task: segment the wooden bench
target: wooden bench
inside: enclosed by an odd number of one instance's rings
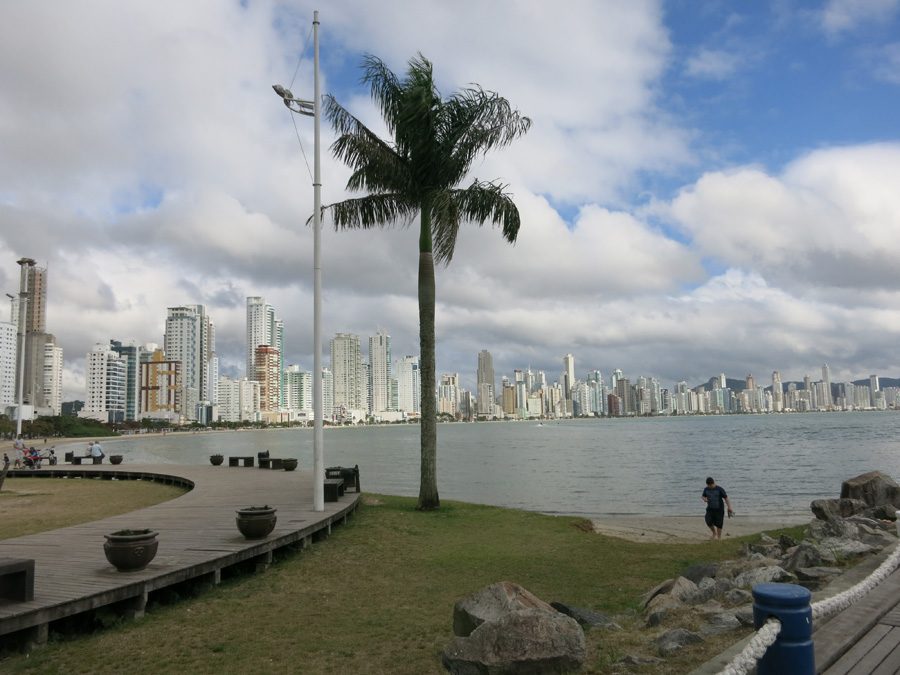
[[[283,458],[260,457],[258,460],[260,469],[268,469],[283,470]]]
[[[0,558],[0,598],[22,602],[32,601],[34,597],[34,559],[29,559]]]
[[[241,465],[241,462],[244,467],[253,467],[255,458],[252,456],[228,456],[228,463],[229,467],[236,467]]]
[[[326,478],[324,481],[324,501],[329,502],[336,502],[344,493],[344,481],[340,478]]]

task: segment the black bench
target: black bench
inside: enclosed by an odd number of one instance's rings
[[[279,470],[283,469],[283,458],[258,457],[259,469],[275,469]]]
[[[236,467],[241,465],[241,462],[244,467],[253,467],[255,458],[252,456],[229,456],[228,461],[229,467]]]
[[[0,558],[0,597],[9,600],[24,602],[34,600],[34,559],[26,559]]]
[[[326,478],[324,481],[324,501],[329,502],[336,502],[344,493],[344,481],[340,478]]]
[[[102,464],[102,457],[80,456],[71,456],[71,463],[74,465],[81,465],[83,462],[87,464]]]
[[[339,478],[343,479],[345,483],[344,488],[346,489],[353,488],[355,492],[360,493],[360,481],[358,464],[353,467],[327,467],[325,470],[326,474],[326,478]]]

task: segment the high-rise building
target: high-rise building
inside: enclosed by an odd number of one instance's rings
[[[563,358],[563,381],[561,382],[566,400],[571,400],[571,390],[575,382],[575,362],[574,357],[571,353],[565,355]]]
[[[79,417],[95,419],[105,423],[124,423],[126,402],[125,389],[127,361],[125,357],[118,354],[107,344],[98,343],[86,356],[86,393],[85,406],[79,413]]]
[[[879,383],[879,379],[878,375],[872,374],[869,378],[869,385],[870,403],[872,407],[876,407],[876,395],[880,388]]]
[[[406,356],[397,361],[395,370],[396,374],[397,386],[398,409],[408,413],[421,413],[421,382],[418,356]]]
[[[495,386],[495,377],[491,353],[486,350],[482,350],[478,355],[476,386],[477,406],[477,414],[480,416],[493,416],[494,410]]]
[[[283,372],[284,368],[283,356],[284,352],[284,323],[277,318],[273,306],[267,303],[263,297],[249,295],[246,299],[246,373],[248,378],[253,379],[256,372],[255,360],[256,356],[256,348],[261,345],[266,345],[278,349],[279,359],[279,372]],[[278,407],[284,407],[283,381],[279,381],[277,394],[278,398]]]
[[[258,345],[255,351],[253,380],[259,382],[260,392],[260,411],[265,412],[276,412],[280,409],[281,372],[279,368],[280,354],[276,348],[268,345]]]
[[[44,347],[42,390],[42,399],[41,406],[49,411],[51,416],[61,415],[62,400],[63,349],[52,342],[47,342]]]
[[[17,338],[16,326],[13,322],[0,321],[0,413],[8,406],[16,405],[16,360]]]
[[[331,354],[331,371],[333,378],[333,406],[345,408],[351,410],[359,410],[363,408],[363,389],[361,376],[363,372],[360,354],[359,336],[353,334],[337,333],[330,342]]]
[[[448,414],[456,417],[460,411],[460,407],[461,393],[459,385],[459,373],[443,373],[440,378],[440,382],[438,390],[438,410],[439,414]]]
[[[309,413],[313,413],[312,392],[312,373],[301,369],[300,365],[289,365],[285,368],[284,377],[284,386],[286,402],[285,407],[291,410],[299,410]]]
[[[183,387],[181,381],[181,361],[166,358],[164,351],[154,345],[147,345],[140,354],[139,400],[138,413],[140,418],[162,419],[177,423],[181,418]]]
[[[214,324],[208,316],[203,305],[187,305],[168,308],[164,340],[164,350],[167,358],[181,362],[182,413],[187,419],[196,420],[198,415],[197,408],[200,402],[211,402],[210,381],[210,373],[216,362],[215,355],[215,335]]]
[[[772,376],[772,392],[773,408],[774,412],[782,412],[784,409],[783,385],[779,371],[773,371]]]
[[[329,368],[322,368],[321,374],[322,380],[323,402],[323,413],[325,418],[333,419],[334,415],[334,379],[333,374]]]
[[[833,408],[833,399],[831,389],[831,382],[830,369],[827,363],[822,365],[822,378],[824,393],[824,400],[820,402],[824,408],[829,409]]]
[[[126,345],[116,340],[110,340],[110,346],[113,351],[126,358],[126,383],[125,388],[126,396],[125,421],[134,421],[139,419],[140,393],[140,379],[141,371],[140,367],[142,351],[142,347],[133,341]]]
[[[382,330],[378,330],[375,336],[369,336],[369,387],[371,395],[371,408],[369,412],[376,414],[390,409],[390,384],[392,375],[391,362],[391,337]]]

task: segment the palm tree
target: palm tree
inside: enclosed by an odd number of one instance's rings
[[[474,160],[492,148],[505,146],[528,130],[532,121],[511,108],[507,100],[474,84],[443,100],[433,81],[432,64],[420,54],[409,62],[405,79],[399,79],[378,57],[365,56],[362,82],[369,85],[373,99],[379,106],[392,141],[383,141],[329,95],[325,99],[325,113],[338,135],[331,151],[353,170],[346,189],[369,194],[322,207],[331,213],[336,229],[385,227],[395,225],[409,226],[419,216],[419,252],[418,297],[420,326],[421,426],[421,472],[418,508],[422,510],[439,508],[436,474],[435,287],[434,262],[450,263],[461,222],[490,223],[500,227],[507,242],[515,242],[520,224],[519,212],[503,185],[475,180],[465,189],[456,187],[466,176]]]

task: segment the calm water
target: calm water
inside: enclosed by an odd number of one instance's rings
[[[738,514],[767,516],[808,514],[811,499],[839,496],[841,481],[869,470],[879,470],[900,479],[900,413],[859,413],[844,413],[592,420],[508,423],[446,424],[438,426],[438,479],[441,498],[506,506],[549,513],[591,516],[612,515],[685,515],[703,512],[699,496],[706,475],[712,475],[726,488]],[[365,491],[414,496],[418,494],[419,460],[419,429],[417,425],[325,430],[325,466],[359,464]],[[213,451],[227,455],[252,454],[268,448],[273,456],[298,456],[302,468],[312,468],[312,431],[296,429],[221,433],[173,434],[103,442],[105,451],[124,454],[126,462],[202,464]]]

